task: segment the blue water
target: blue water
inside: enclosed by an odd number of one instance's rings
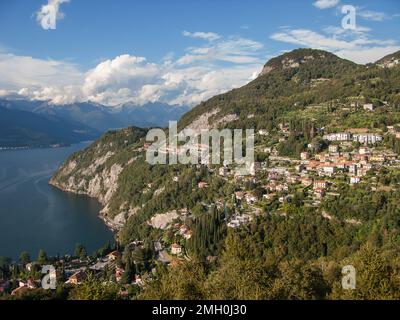
[[[101,206],[95,199],[63,192],[49,185],[48,181],[55,171],[70,154],[87,146],[86,144],[79,144],[70,147],[53,149],[33,149],[13,151],[0,151],[0,256],[6,256],[17,260],[21,251],[28,251],[32,258],[36,258],[39,250],[44,249],[48,255],[73,253],[76,243],[84,244],[89,254],[101,247],[108,241],[113,241],[113,234],[104,224],[98,216]]]

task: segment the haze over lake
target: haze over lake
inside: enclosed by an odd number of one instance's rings
[[[98,216],[101,206],[95,199],[63,192],[49,185],[48,181],[55,171],[69,155],[76,151],[84,148],[87,144],[79,144],[70,147],[53,149],[33,149],[13,151],[0,151],[0,256],[7,256],[16,260],[21,251],[28,251],[33,259],[37,257],[38,250],[44,249],[48,255],[73,253],[76,244],[81,243],[86,247],[89,254],[103,246],[106,242],[113,239],[113,234]]]

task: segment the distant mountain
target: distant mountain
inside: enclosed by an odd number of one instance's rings
[[[394,53],[386,56],[376,62],[375,64],[382,67],[388,67],[390,68],[396,66],[400,64],[400,51],[398,51]]]
[[[26,111],[7,109],[0,106],[0,147],[4,148],[17,147],[47,147],[53,145],[67,145],[87,140],[92,140],[98,138],[100,133],[93,129],[79,123],[67,121],[55,116],[45,116]]]
[[[80,123],[98,131],[104,132],[111,129],[120,128],[134,125],[142,127],[159,126],[166,126],[169,120],[179,120],[180,117],[190,109],[184,106],[176,106],[160,103],[149,103],[142,106],[127,104],[116,107],[109,107],[90,102],[78,103],[63,105],[53,105],[47,102],[40,101],[18,100],[6,100],[4,99],[0,101],[0,106],[9,109],[27,111],[42,115],[55,116],[70,121]]]
[[[117,116],[125,123],[125,126],[133,125],[142,127],[163,126],[161,127],[167,126],[169,121],[179,120],[181,116],[191,109],[186,106],[169,105],[167,104],[156,102],[158,103],[149,103],[142,106],[137,106],[130,104],[126,104],[114,111]]]

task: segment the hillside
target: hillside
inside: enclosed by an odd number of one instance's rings
[[[398,299],[400,290],[399,276],[400,246],[399,208],[400,186],[400,66],[382,68],[379,63],[367,66],[357,65],[320,50],[299,49],[268,61],[258,78],[243,87],[209,99],[184,115],[178,124],[182,128],[256,128],[256,160],[259,166],[254,176],[243,177],[233,174],[234,167],[177,165],[150,165],[144,161],[146,131],[135,128],[109,132],[87,149],[70,157],[51,180],[51,184],[65,190],[97,197],[105,205],[101,215],[117,232],[120,243],[127,248],[126,256],[130,258],[129,245],[143,240],[143,246],[132,253],[141,257],[139,262],[125,265],[144,275],[157,266],[156,278],[137,297],[145,299],[377,299]],[[346,291],[341,288],[341,268],[349,263],[357,268],[358,291]],[[175,269],[163,268],[163,263],[170,263]],[[183,253],[175,253],[178,246]]]

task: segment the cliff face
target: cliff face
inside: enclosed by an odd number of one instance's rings
[[[99,140],[86,149],[73,155],[65,162],[51,179],[50,184],[62,190],[78,194],[82,194],[96,198],[104,207],[101,213],[106,222],[113,228],[118,229],[123,225],[124,219],[117,213],[109,214],[108,204],[112,199],[118,187],[118,183],[119,177],[125,168],[137,160],[141,151],[142,139],[145,134],[145,130],[132,127],[119,131],[112,131],[107,133]]]

